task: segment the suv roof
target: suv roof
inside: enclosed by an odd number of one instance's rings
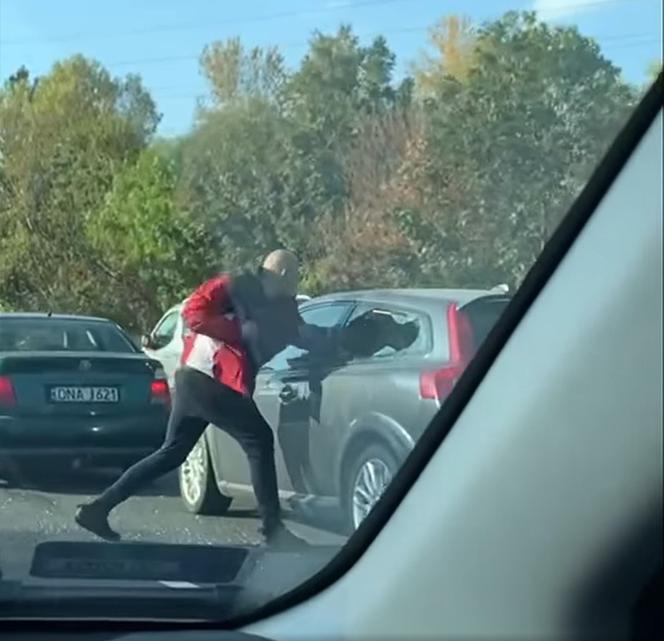
[[[443,301],[455,302],[463,306],[477,299],[488,296],[506,299],[510,297],[505,291],[498,288],[491,289],[460,289],[428,288],[356,290],[332,293],[302,300],[299,304],[304,308],[317,304],[327,302],[349,300],[356,301],[369,300],[375,303],[393,304],[398,303],[406,304],[411,303],[427,303]],[[166,313],[181,309],[187,299],[171,307]]]
[[[369,300],[375,303],[420,303],[443,301],[455,302],[462,306],[482,297],[491,296],[497,296],[503,298],[509,298],[504,292],[497,290],[428,288],[421,288],[417,289],[389,289],[361,290],[327,294],[313,299],[306,305],[328,301],[351,300],[356,301]]]

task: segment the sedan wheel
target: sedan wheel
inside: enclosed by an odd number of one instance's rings
[[[224,495],[219,491],[210,459],[205,437],[203,435],[196,444],[180,467],[179,478],[180,494],[188,510],[198,514],[223,514],[229,507],[233,499]]]

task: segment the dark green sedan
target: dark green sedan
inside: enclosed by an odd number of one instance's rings
[[[12,313],[0,313],[0,477],[9,470],[18,470],[22,464],[50,461],[76,466],[94,464],[126,467],[158,447],[162,442],[170,409],[169,388],[161,365],[141,352],[117,325],[107,319],[76,316]]]

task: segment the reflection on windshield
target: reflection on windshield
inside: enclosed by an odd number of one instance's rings
[[[116,606],[99,605],[101,614],[121,616],[136,606],[114,591],[124,579],[155,589],[234,584],[226,593],[206,592],[197,606],[219,618],[257,606],[311,575],[331,558],[371,512],[476,353],[658,69],[661,34],[655,3],[645,2],[638,16],[616,2],[565,15],[537,2],[542,12],[499,13],[498,3],[484,3],[469,16],[440,13],[440,6],[424,0],[306,5],[290,0],[277,13],[265,2],[178,9],[175,19],[166,4],[152,15],[122,12],[113,2],[82,10],[76,3],[0,0],[0,432],[0,562],[2,578],[30,590],[38,578],[63,591],[66,578],[93,582]],[[80,616],[75,593],[60,592],[63,616]],[[140,555],[117,540],[147,544]],[[242,554],[225,544],[250,546]],[[8,611],[0,595],[0,617]]]

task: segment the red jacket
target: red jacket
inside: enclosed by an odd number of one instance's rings
[[[255,371],[274,355],[290,344],[305,346],[298,332],[302,322],[295,299],[265,302],[253,311],[259,316],[254,318],[264,339],[261,345],[261,362],[253,362],[242,340],[241,323],[234,309],[231,293],[232,285],[236,282],[227,274],[222,274],[202,284],[190,297],[185,304],[182,314],[186,324],[192,333],[186,337],[181,364],[197,369],[211,376],[224,385],[244,395],[252,395],[254,386]]]

